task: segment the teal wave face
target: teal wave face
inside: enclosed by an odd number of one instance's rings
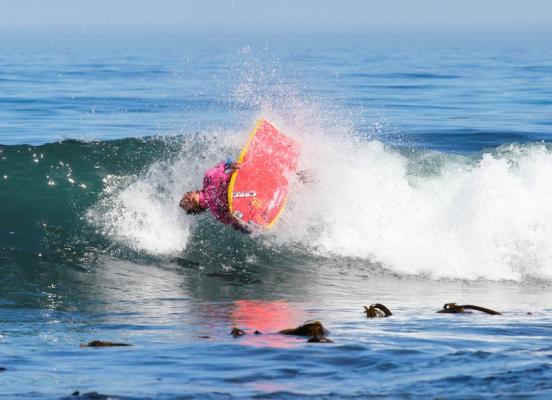
[[[84,211],[94,204],[102,190],[105,177],[111,174],[133,175],[137,174],[153,161],[171,154],[176,148],[170,140],[149,139],[127,139],[104,142],[84,142],[71,140],[37,146],[22,145],[12,146],[0,146],[0,200],[2,204],[0,211],[0,241],[3,245],[3,253],[20,252],[39,254],[43,257],[75,252],[77,248],[101,241],[101,239],[83,218]]]

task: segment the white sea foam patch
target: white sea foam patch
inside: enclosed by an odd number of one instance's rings
[[[305,138],[305,166],[315,172],[316,182],[298,190],[295,198],[291,197],[283,224],[286,228],[277,233],[277,240],[302,242],[321,252],[342,256],[364,258],[377,262],[398,273],[423,274],[438,278],[485,279],[504,279],[521,280],[528,277],[552,279],[552,153],[542,145],[519,146],[513,145],[474,159],[436,153],[402,153],[388,148],[378,141],[364,141],[352,138],[319,135]]]
[[[188,243],[193,224],[197,222],[197,217],[189,216],[177,206],[184,192],[196,189],[201,186],[203,172],[217,162],[225,159],[233,147],[232,143],[236,140],[236,135],[231,133],[221,135],[217,132],[210,132],[203,135],[193,135],[184,138],[180,155],[174,158],[153,163],[144,173],[137,176],[107,176],[104,180],[104,189],[99,202],[87,211],[86,217],[99,233],[118,243],[136,250],[156,255],[164,255],[173,254],[184,249]]]

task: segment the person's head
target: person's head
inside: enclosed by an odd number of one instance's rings
[[[187,214],[199,214],[207,209],[200,205],[200,195],[198,191],[190,191],[185,194],[182,198],[179,205],[185,210]]]

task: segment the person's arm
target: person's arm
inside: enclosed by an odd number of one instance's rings
[[[205,172],[203,183],[203,190],[206,191],[210,187],[214,185],[218,186],[227,182],[232,174],[227,173],[227,166],[225,161],[222,161],[210,169]]]
[[[230,225],[235,229],[246,234],[251,234],[251,230],[246,226],[239,220],[230,213],[230,210],[228,210],[228,214],[233,221]],[[225,168],[229,173],[229,177],[234,172],[240,168],[240,163],[236,162],[232,158],[227,158],[225,164]]]
[[[247,226],[243,224],[238,220],[234,217],[232,215],[233,221],[231,225],[233,228],[243,233],[247,234],[251,234],[252,232]]]

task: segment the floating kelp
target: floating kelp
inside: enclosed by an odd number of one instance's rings
[[[310,337],[307,341],[309,343],[333,343],[333,341],[327,337],[325,336],[312,336],[314,337]]]
[[[305,336],[309,336],[308,343],[333,343],[327,336],[329,332],[324,328],[320,321],[306,321],[304,324],[296,328],[285,329],[279,332],[281,334],[290,335]]]
[[[501,315],[501,313],[497,311],[487,308],[479,306],[473,305],[459,305],[455,303],[446,303],[441,310],[437,311],[437,313],[472,313],[465,310],[474,310],[482,312],[487,314],[494,315]]]
[[[279,331],[280,334],[290,335],[305,336],[313,336],[318,335],[324,336],[329,333],[323,326],[320,321],[307,321],[302,325],[298,327],[286,329]]]
[[[128,346],[132,346],[131,344],[106,341],[95,340],[85,344],[80,344],[80,347],[84,348],[85,347],[97,347],[95,348],[102,347],[117,347]]]
[[[234,338],[239,337],[247,334],[246,333],[246,332],[241,329],[237,328],[238,327],[233,327],[232,331],[231,329],[231,334]]]
[[[385,305],[378,303],[374,304],[373,304],[368,307],[364,306],[366,315],[367,315],[367,318],[383,318],[388,317],[392,315],[392,313]]]

